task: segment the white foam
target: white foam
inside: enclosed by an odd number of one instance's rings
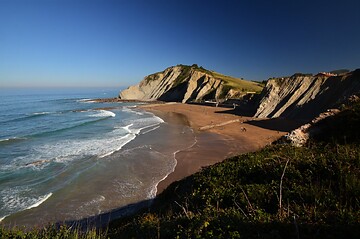
[[[161,126],[157,126],[153,128],[143,132],[142,134],[145,134],[155,130],[159,128]]]
[[[133,127],[133,124],[129,124],[129,125],[122,127],[120,127],[124,129],[128,132],[131,133],[131,130],[129,129],[132,125]]]
[[[141,130],[143,130],[147,128],[156,126],[164,122],[161,118],[153,115],[152,115],[149,117],[140,118],[129,120],[128,119],[125,123],[131,122],[132,125],[127,128],[128,129],[133,133],[138,135],[139,134]]]
[[[126,125],[128,126],[116,128],[112,131],[106,134],[96,136],[92,138],[82,139],[64,140],[60,140],[56,142],[40,145],[33,149],[33,153],[29,156],[32,162],[41,160],[42,159],[51,159],[59,163],[66,163],[71,160],[79,159],[85,156],[98,156],[101,158],[110,155],[116,151],[120,150],[122,147],[131,141],[136,138],[136,133],[132,128],[131,130],[131,125]]]
[[[132,114],[140,115],[144,115],[145,113],[146,112],[141,112],[137,110],[132,110],[131,108],[135,109],[137,107],[135,106],[126,106],[128,107],[123,107],[122,111],[125,112],[134,113]]]
[[[161,123],[164,122],[161,118],[151,115],[146,114],[146,116],[142,116],[122,121],[121,126],[117,126],[110,132],[102,134],[96,135],[90,138],[78,139],[64,139],[53,142],[49,142],[34,146],[28,151],[29,153],[25,156],[21,156],[13,159],[11,164],[4,165],[0,166],[1,170],[17,170],[24,167],[30,168],[34,170],[42,170],[48,167],[52,162],[66,164],[74,160],[95,156],[102,158],[106,157],[123,148],[127,144],[134,139],[141,133],[145,134],[151,131],[156,130]],[[113,113],[110,111],[104,111],[100,113]],[[142,132],[140,131],[149,128],[149,130]]]
[[[45,202],[52,194],[52,193],[47,194],[39,197],[39,196],[33,194],[32,189],[27,186],[17,186],[13,187],[5,188],[0,192],[0,209],[3,214],[1,220],[14,213],[37,207],[41,204]]]
[[[83,98],[85,99],[76,100],[76,102],[85,103],[94,103],[95,101],[89,98]]]
[[[36,112],[31,114],[35,115],[43,115],[50,114],[53,112]]]
[[[132,134],[129,134],[125,136],[120,138],[122,140],[123,140],[122,144],[117,148],[111,151],[99,156],[99,158],[103,158],[110,155],[119,150],[125,145],[134,139],[135,139],[136,136]]]
[[[174,152],[173,155],[175,162],[173,166],[172,170],[169,171],[167,175],[165,175],[162,179],[158,181],[150,191],[149,198],[155,198],[157,193],[159,183],[165,180],[169,175],[175,171],[177,165],[176,154],[182,151],[187,150],[195,146],[198,142],[195,133],[194,135],[194,140],[193,144],[188,147],[184,148],[185,149],[180,149]],[[193,129],[190,128],[192,132],[194,132]]]
[[[0,218],[0,224],[5,218],[9,215],[6,215]]]
[[[48,193],[50,194],[44,195],[44,196],[39,198],[40,200],[34,204],[26,208],[25,210],[37,207],[47,200],[49,198],[52,196],[52,193]]]
[[[15,141],[24,140],[28,139],[23,137],[22,138],[18,137],[12,137],[10,138],[0,139],[0,142]]]
[[[99,112],[95,114],[90,115],[90,117],[115,117],[116,115],[116,114],[110,111],[106,110],[98,110]]]
[[[160,122],[156,122],[150,125],[146,125],[140,128],[136,129],[135,129],[132,131],[136,134],[139,134],[142,130],[147,129],[147,128],[156,126],[163,122],[165,121],[162,121],[158,116],[157,118],[161,120]]]
[[[89,201],[84,203],[84,206],[90,206],[96,204],[98,204],[100,202],[105,201],[106,197],[105,199],[105,196],[101,195],[98,195],[97,197]]]

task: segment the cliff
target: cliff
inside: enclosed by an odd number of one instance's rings
[[[260,84],[227,76],[211,71],[205,69],[196,65],[189,66],[181,65],[166,68],[164,71],[147,76],[138,84],[120,92],[119,98],[125,100],[133,100],[150,101],[154,100],[182,102],[184,103],[193,101],[218,100],[235,98],[242,99],[246,93],[253,92],[262,93],[257,95],[251,101],[247,102],[245,108],[252,112],[253,116],[259,118],[272,118],[281,117],[308,121],[331,108],[336,108],[346,99],[351,96],[360,92],[360,69],[350,72],[342,70],[338,76],[334,73],[320,73],[316,75],[297,73],[290,77],[274,78],[269,79],[264,89]]]
[[[297,119],[303,119],[307,120],[311,119],[330,108],[338,107],[342,102],[352,95],[360,92],[360,69],[352,72],[347,73],[337,76],[322,73],[315,75],[296,74],[290,77],[278,78],[269,79],[259,98],[256,112],[254,116],[260,118],[271,117],[269,118],[282,117]]]
[[[205,69],[196,65],[189,66],[181,65],[170,67],[161,72],[147,76],[137,85],[131,86],[127,89],[120,92],[119,97],[120,99],[131,100],[140,100],[149,101],[153,100],[170,101],[183,102],[198,101],[214,99],[218,100],[228,98],[237,97],[248,92],[259,92],[262,90],[262,86],[257,83],[243,80],[227,76],[211,71]]]

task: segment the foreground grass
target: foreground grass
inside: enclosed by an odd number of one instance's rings
[[[115,238],[120,235],[131,238],[238,238],[242,237],[249,238],[303,238],[315,236],[321,238],[357,237],[360,232],[360,152],[358,144],[344,146],[318,145],[307,148],[294,148],[290,146],[275,146],[269,147],[259,152],[235,157],[204,170],[178,183],[174,184],[156,200],[153,209],[130,219],[124,219],[113,224],[110,228],[110,236]]]
[[[85,232],[79,229],[74,229],[70,227],[66,226],[57,227],[53,226],[49,226],[41,229],[23,230],[26,228],[14,228],[10,229],[0,228],[0,238],[19,239],[36,239],[40,238],[53,239],[98,239],[107,238],[105,233],[100,232],[94,228],[86,231]]]

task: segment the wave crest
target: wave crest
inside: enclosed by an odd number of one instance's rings
[[[111,111],[105,110],[98,110],[99,112],[95,114],[90,115],[90,117],[114,117],[117,115]]]

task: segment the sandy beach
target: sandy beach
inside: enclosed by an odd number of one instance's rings
[[[217,107],[189,104],[171,103],[165,104],[153,104],[140,106],[143,109],[153,113],[160,117],[165,117],[174,114],[179,114],[186,118],[189,125],[194,131],[196,136],[196,143],[190,148],[180,151],[176,155],[177,165],[174,172],[170,174],[167,178],[159,183],[157,194],[161,193],[164,189],[172,183],[190,175],[198,171],[203,167],[211,165],[221,161],[228,157],[244,153],[255,151],[271,143],[279,138],[298,125],[298,122],[291,122],[279,119],[257,119],[250,117],[241,116],[241,113],[233,109]]]

